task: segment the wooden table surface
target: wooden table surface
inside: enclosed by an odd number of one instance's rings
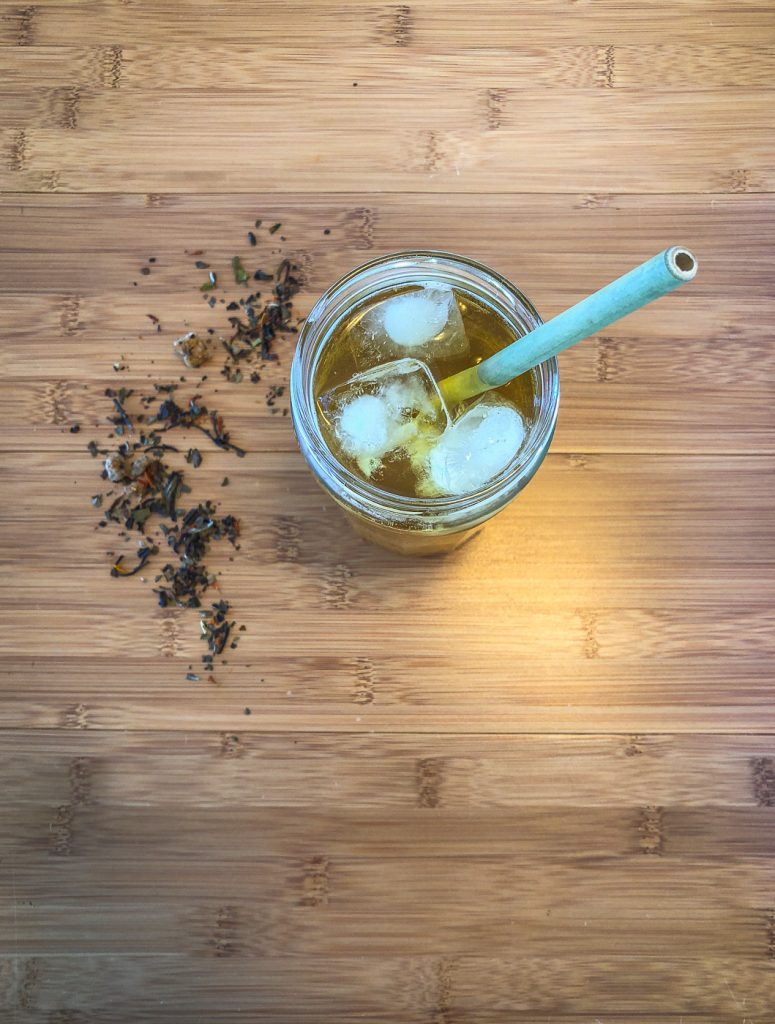
[[[527,0],[523,3],[410,0],[409,4],[113,0],[0,2],[0,216],[3,667],[0,685],[0,1019],[11,1024],[345,1024],[772,1024],[775,1017],[775,712],[773,233],[775,173],[775,9],[771,0]],[[224,310],[204,305],[188,248],[224,269],[233,253],[271,269],[283,251],[299,261],[305,278],[298,311],[351,266],[400,247],[447,248],[485,261],[515,281],[547,317],[674,241],[694,248],[701,266],[696,282],[563,356],[560,423],[548,460],[522,497],[457,556],[413,563],[361,543],[317,488],[297,451],[289,419],[266,408],[265,386],[286,383],[292,339],[260,385],[226,383],[215,371],[202,392],[222,409],[247,458],[204,448],[195,490],[243,519],[242,551],[217,556],[222,592],[248,630],[214,685],[184,679],[202,652],[195,613],[156,608],[151,581],[111,579],[109,552],[120,544],[88,500],[102,486],[85,442],[106,436],[106,385],[143,388],[181,373],[170,344],[186,327],[224,326]],[[257,217],[284,227],[250,250],[245,235]]]

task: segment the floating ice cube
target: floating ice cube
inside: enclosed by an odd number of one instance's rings
[[[337,425],[337,433],[343,449],[349,454],[363,453],[368,456],[381,456],[388,449],[391,424],[387,403],[380,397],[374,394],[361,394],[344,404]]]
[[[353,351],[358,366],[374,365],[375,361],[408,356],[435,361],[468,354],[469,346],[457,300],[451,287],[441,284],[421,288],[382,300],[366,311],[352,333]]]
[[[432,374],[424,363],[416,359],[406,358],[383,364],[367,372],[358,374],[320,397],[320,407],[331,427],[334,439],[343,454],[354,461],[366,477],[371,477],[380,469],[384,460],[404,454],[416,458],[427,451],[430,444],[446,430],[451,420]]]
[[[524,443],[526,432],[523,420],[517,409],[503,397],[495,394],[487,394],[455,421],[431,447],[421,468],[420,491],[426,495],[463,495],[480,489],[505,468],[517,454]]]
[[[451,303],[454,299],[450,289],[425,289],[420,291],[403,294],[386,301],[382,310],[382,324],[389,339],[404,350],[417,348],[425,345],[443,331],[449,317]]]

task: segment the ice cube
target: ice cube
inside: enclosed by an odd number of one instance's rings
[[[359,367],[370,366],[379,361],[407,356],[433,361],[468,355],[469,347],[459,307],[453,289],[445,284],[424,287],[380,301],[366,311],[352,332],[353,354]]]
[[[389,339],[404,350],[418,348],[427,344],[443,330],[449,317],[451,303],[454,299],[450,289],[433,289],[427,288],[420,291],[412,292],[397,296],[385,302],[382,309],[382,324]]]
[[[431,446],[420,468],[420,490],[423,495],[462,495],[478,490],[499,474],[518,453],[524,443],[526,431],[522,417],[514,405],[499,395],[490,393],[482,397],[446,430]]]
[[[344,404],[338,421],[337,430],[342,447],[348,454],[361,453],[368,456],[381,456],[388,449],[390,430],[390,419],[387,403],[375,394],[361,394]]]
[[[404,454],[414,458],[427,451],[430,443],[447,429],[451,420],[435,381],[428,367],[421,360],[407,358],[389,362],[357,375],[323,395],[319,401],[337,446],[345,456],[354,461],[367,478],[373,476],[381,467],[384,460]]]

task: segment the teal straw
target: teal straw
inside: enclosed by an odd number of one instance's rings
[[[673,246],[656,255],[480,363],[441,381],[439,387],[448,404],[453,405],[506,383],[627,315],[693,279],[697,270],[697,260],[685,247]]]

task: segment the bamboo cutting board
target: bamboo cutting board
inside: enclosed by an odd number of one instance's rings
[[[53,0],[27,5],[0,0],[0,276],[3,620],[0,737],[0,1020],[20,1024],[345,1024],[773,1024],[775,1020],[775,519],[775,357],[772,345],[775,11],[770,0],[572,2],[242,3]],[[301,315],[335,278],[374,255],[409,247],[456,250],[488,263],[517,283],[547,318],[671,242],[689,245],[701,261],[696,282],[561,357],[562,401],[558,431],[546,463],[524,494],[475,541],[450,558],[412,563],[359,542],[315,485],[296,448],[289,419],[265,404],[266,388],[287,383],[291,338],[260,385],[229,384],[215,372],[205,386],[247,457],[204,447],[194,496],[216,497],[243,522],[241,552],[209,559],[245,632],[214,684],[184,678],[202,652],[195,615],[155,606],[152,578],[111,579],[109,552],[119,545],[88,500],[102,486],[85,442],[106,432],[105,386],[147,387],[180,374],[170,341],[191,327],[224,326],[223,308],[208,309],[188,249],[225,268],[234,253],[270,269],[285,254],[302,267]],[[256,217],[283,227],[250,249],[246,236]]]

